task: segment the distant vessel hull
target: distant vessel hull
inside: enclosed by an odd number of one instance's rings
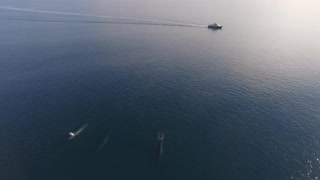
[[[209,24],[208,27],[210,29],[222,29],[223,26],[217,23],[212,23],[214,24]]]
[[[210,26],[209,24],[208,28],[211,29],[222,29],[223,26]]]

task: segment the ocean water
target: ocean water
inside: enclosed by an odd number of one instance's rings
[[[0,0],[0,180],[32,180],[137,179],[141,180],[162,179],[204,179],[319,179],[320,173],[320,44],[318,35],[320,31],[320,2],[313,0],[256,1],[252,0],[176,0],[172,1],[122,0],[45,0]],[[68,140],[68,132],[77,130],[85,124],[89,125],[74,139]],[[163,155],[159,159],[158,136],[160,132],[164,132]],[[216,31],[205,28],[208,23],[220,22],[225,28]]]

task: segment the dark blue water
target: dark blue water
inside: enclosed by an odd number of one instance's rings
[[[278,1],[258,2],[252,0],[234,1],[200,1],[150,2],[145,0],[133,1],[71,0],[67,2],[60,0],[36,1],[0,0],[0,179],[6,180],[107,179],[209,179],[318,179],[320,171],[320,70],[319,14],[320,3],[313,1]],[[163,155],[159,160],[157,135],[160,131],[165,134]],[[78,136],[71,141],[67,140],[69,131],[75,131],[88,122],[88,127]],[[215,31],[199,27],[217,21],[225,26],[223,30]],[[106,136],[109,140],[102,145]],[[145,18],[151,21],[140,21]]]

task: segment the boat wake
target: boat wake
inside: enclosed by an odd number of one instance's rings
[[[94,21],[64,21],[56,20],[58,21],[52,20],[31,19],[15,18],[0,18],[0,19],[5,20],[12,20],[27,21],[48,22],[69,22],[88,23],[94,23],[115,24],[129,24],[144,25],[148,25],[169,26],[174,26],[189,27],[202,28],[207,26],[191,23],[181,23],[166,21],[159,20],[155,20],[136,18],[124,17],[120,17],[101,15],[90,14],[78,13],[73,13],[58,11],[50,11],[33,9],[21,8],[2,6],[0,6],[0,9],[4,10],[13,11],[19,11],[33,13],[51,14],[56,15],[70,16],[85,17],[103,18],[104,19],[113,20],[130,21],[132,22],[116,22]]]
[[[103,141],[99,146],[99,149],[101,149],[105,146],[104,145],[108,143],[109,135],[106,135]]]
[[[76,133],[79,134],[83,131],[88,127],[88,124],[83,125]]]
[[[109,21],[111,22],[106,21],[102,21],[84,20],[53,20],[39,19],[15,18],[4,18],[0,17],[0,20],[17,21],[25,21],[36,22],[55,23],[76,23],[95,24],[108,24],[131,25],[139,25],[158,26],[168,26],[187,27],[199,28],[203,28],[207,27],[203,25],[202,26],[198,25],[191,25],[173,24],[157,23],[153,23],[135,22],[115,22]]]

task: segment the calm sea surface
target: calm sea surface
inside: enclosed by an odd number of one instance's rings
[[[172,1],[126,0],[0,0],[0,180],[88,180],[125,180],[129,179],[146,180],[165,180],[260,179],[318,179],[320,175],[320,31],[320,3],[315,0],[273,0],[261,2],[254,0],[176,0]],[[163,155],[158,157],[158,132],[164,132]],[[75,131],[86,124],[87,128],[71,141],[67,140],[69,131]],[[219,22],[224,26],[223,30],[214,31],[203,27],[212,22]]]

